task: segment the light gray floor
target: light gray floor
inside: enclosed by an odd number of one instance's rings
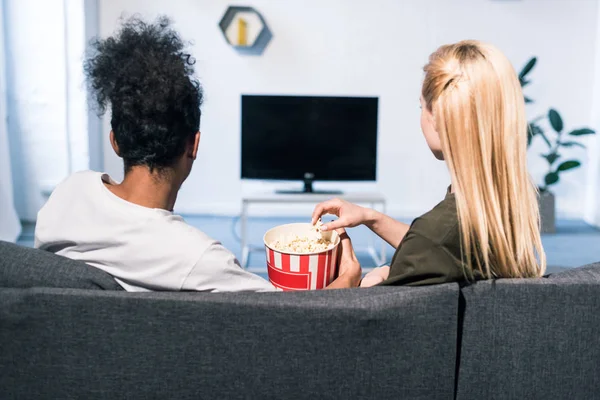
[[[548,273],[557,272],[561,270],[600,261],[600,230],[590,226],[581,221],[575,220],[558,220],[557,225],[557,234],[542,236],[548,262]],[[212,216],[185,216],[186,221],[212,237],[220,241],[240,259],[241,251],[239,240],[239,218]],[[275,217],[267,218],[250,218],[248,228],[250,244],[261,245],[264,232],[276,225],[294,222],[308,222],[300,218]],[[371,233],[366,227],[358,227],[347,230],[356,248],[365,246]],[[33,246],[34,230],[34,224],[25,224],[19,243],[26,246]],[[266,273],[265,258],[264,252],[251,253],[249,267],[264,267]],[[364,251],[357,251],[357,256],[363,267],[373,267],[374,263],[368,254]],[[389,261],[393,254],[393,248],[387,245],[387,256]]]

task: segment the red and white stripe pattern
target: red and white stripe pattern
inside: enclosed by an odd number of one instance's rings
[[[334,248],[323,253],[299,255],[287,254],[278,252],[266,247],[266,251],[269,279],[273,285],[286,291],[299,290],[310,290],[323,289],[333,281],[337,276],[337,245]]]

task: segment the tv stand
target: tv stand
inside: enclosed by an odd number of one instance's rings
[[[305,173],[303,183],[304,181],[304,186],[303,190],[275,190],[276,194],[319,194],[336,195],[340,195],[344,192],[337,190],[314,190],[313,187],[314,178],[314,174],[310,173]]]

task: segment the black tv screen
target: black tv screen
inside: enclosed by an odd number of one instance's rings
[[[302,180],[306,173],[314,174],[314,180],[334,181],[376,181],[378,97],[323,97],[242,95],[241,106],[242,121],[241,126],[242,138],[241,177],[248,179]]]

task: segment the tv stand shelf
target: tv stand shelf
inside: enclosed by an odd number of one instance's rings
[[[317,205],[320,202],[328,200],[332,198],[332,194],[322,193],[302,193],[286,194],[270,191],[244,194],[242,198],[241,226],[242,266],[247,269],[249,256],[250,252],[260,251],[264,253],[264,246],[253,246],[248,243],[248,236],[247,232],[248,220],[248,213],[250,205],[267,204],[296,204],[300,203]],[[334,196],[350,202],[360,204],[375,208],[384,213],[386,212],[386,199],[380,192],[345,192]],[[378,252],[373,241],[374,234],[369,236],[367,251],[377,266],[386,262],[386,243],[378,238],[381,242],[381,246]],[[264,269],[255,272],[264,272]]]

